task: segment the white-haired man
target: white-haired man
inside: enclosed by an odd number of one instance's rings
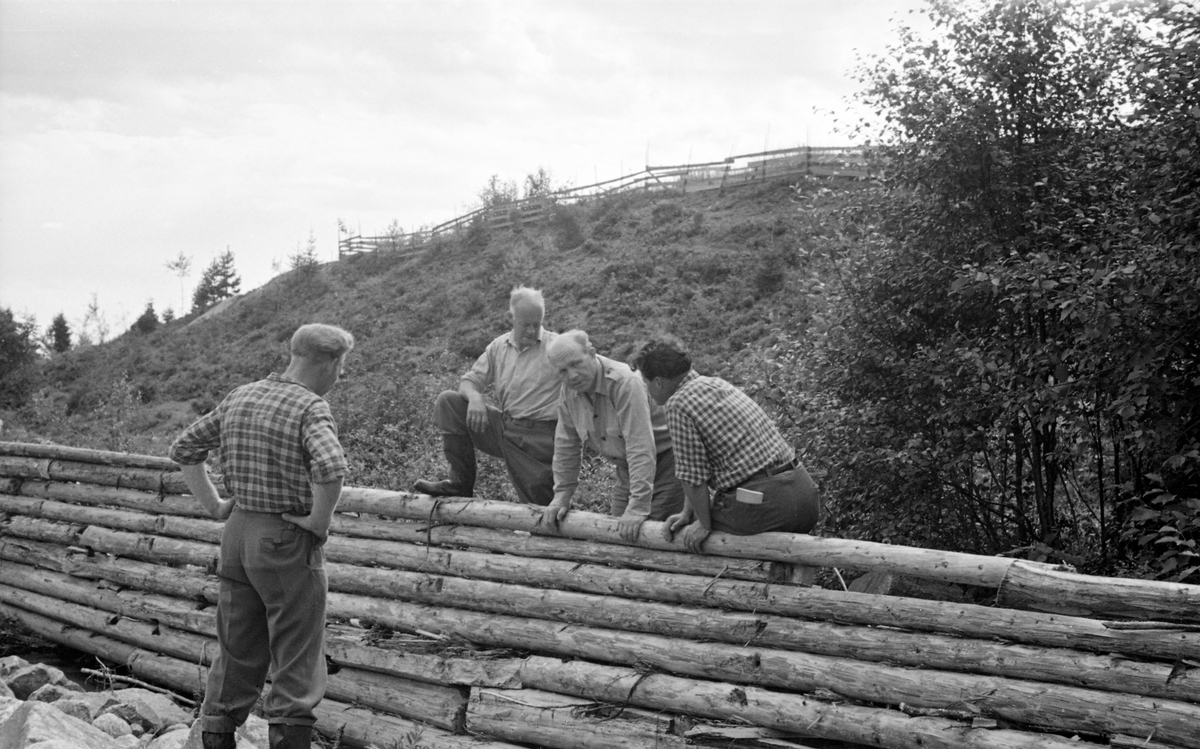
[[[610,496],[609,514],[620,517],[619,534],[630,544],[637,539],[641,525],[646,519],[662,520],[683,509],[684,493],[674,474],[674,456],[664,411],[651,402],[641,377],[624,364],[597,354],[585,331],[575,330],[560,335],[547,352],[563,383],[553,455],[554,498],[543,514],[543,521],[552,532],[567,513],[577,487],[584,443],[616,463],[617,483]]]
[[[494,339],[460,381],[458,389],[442,391],[435,404],[434,421],[443,435],[443,449],[449,468],[449,478],[439,481],[419,480],[414,483],[416,491],[436,496],[473,496],[476,474],[476,449],[503,459],[520,501],[545,506],[553,499],[552,465],[559,385],[556,369],[548,362],[546,351],[557,335],[543,328],[545,306],[542,291],[518,285],[510,294],[511,331]],[[484,394],[490,390],[497,405],[488,404]]]
[[[322,398],[339,379],[347,353],[355,346],[351,333],[330,325],[311,324],[300,327],[291,338],[291,360],[285,372],[236,388],[211,412],[190,425],[171,446],[170,457],[180,465],[187,487],[215,519],[225,520],[217,570],[220,586],[216,618],[218,649],[209,673],[200,716],[203,749],[236,749],[235,729],[244,723],[259,696],[269,669],[273,679],[264,700],[271,749],[309,749],[316,707],[324,696],[326,681],[324,638],[327,583],[322,550],[341,491],[347,464],[327,402]],[[222,499],[205,470],[208,452],[218,449],[227,499]]]

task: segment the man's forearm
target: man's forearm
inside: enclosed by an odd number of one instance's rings
[[[709,489],[707,485],[697,485],[686,482],[681,482],[684,490],[686,504],[691,509],[695,516],[705,528],[711,530],[712,526],[710,508]]]
[[[328,527],[340,498],[340,494],[343,486],[343,479],[339,478],[327,483],[312,483],[313,495],[313,503],[312,514],[314,518]]]
[[[209,514],[215,515],[221,501],[217,489],[209,477],[204,463],[181,465],[181,471],[185,482],[190,492],[202,505]]]

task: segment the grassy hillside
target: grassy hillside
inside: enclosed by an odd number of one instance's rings
[[[671,331],[692,346],[699,370],[741,381],[747,377],[746,362],[768,349],[781,333],[801,337],[821,304],[823,284],[811,255],[824,231],[825,218],[856,185],[818,182],[797,186],[781,182],[675,197],[628,194],[558,209],[542,227],[490,234],[480,226],[453,240],[441,240],[410,255],[378,254],[288,273],[199,317],[181,318],[145,336],[130,332],[113,341],[56,356],[48,365],[48,383],[29,408],[6,416],[5,440],[46,440],[77,445],[163,454],[174,434],[235,386],[285,366],[287,341],[296,327],[304,322],[328,322],[348,328],[358,339],[344,379],[330,396],[352,464],[351,484],[401,489],[441,468],[440,442],[427,421],[437,391],[453,385],[491,338],[507,329],[507,294],[519,282],[545,290],[548,329],[587,329],[601,354],[625,360],[639,340],[656,331]],[[482,466],[480,494],[512,496],[495,462]],[[600,496],[608,480],[606,466],[595,460],[586,469],[597,474],[588,495]]]

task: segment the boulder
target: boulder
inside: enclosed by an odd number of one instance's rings
[[[66,705],[78,705],[83,707],[87,712],[86,722],[90,722],[108,707],[117,703],[110,692],[80,692],[63,697],[53,704],[64,711],[77,709]]]
[[[127,735],[131,735],[133,732],[129,723],[111,712],[107,712],[100,715],[92,722],[92,726],[104,732],[109,736],[114,738]]]
[[[15,699],[15,696],[12,691],[7,685],[7,684],[0,679],[0,699]]]
[[[16,749],[37,745],[38,749],[66,749],[116,749],[112,737],[91,725],[63,713],[48,703],[10,700],[0,704],[0,747]]]
[[[0,658],[0,680],[6,680],[9,674],[31,665],[29,662],[18,656],[12,655]]]
[[[68,700],[60,700],[54,702],[48,703],[61,712],[84,722],[91,723],[93,716],[85,703]]]
[[[147,731],[156,733],[170,724],[179,723],[190,725],[192,721],[191,712],[181,707],[168,695],[142,688],[128,688],[114,691],[112,695],[114,700],[128,707],[128,710],[117,710],[117,714],[132,725],[137,722]]]
[[[32,664],[16,670],[7,675],[4,680],[17,699],[25,700],[39,688],[47,684],[53,684],[69,688],[73,686],[78,692],[83,690],[69,680],[60,669],[42,664]]]
[[[47,683],[38,688],[27,697],[27,700],[40,702],[53,703],[67,696],[78,694],[81,692],[77,689],[72,689],[59,684]]]

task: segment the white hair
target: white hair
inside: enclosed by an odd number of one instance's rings
[[[531,288],[523,285],[519,285],[512,290],[510,294],[510,313],[515,314],[515,311],[518,306],[534,306],[544,313],[545,308],[543,295],[541,290]]]
[[[555,359],[562,357],[567,350],[576,351],[585,354],[594,353],[594,349],[586,332],[579,329],[574,329],[561,334],[548,346],[546,351],[548,358]]]

